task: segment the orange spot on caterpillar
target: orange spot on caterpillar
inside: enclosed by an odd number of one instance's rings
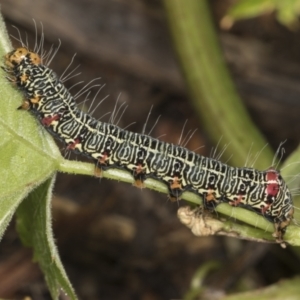
[[[20,77],[21,84],[22,83],[26,83],[28,80],[29,76],[26,74],[22,74]]]
[[[38,104],[36,103],[40,102],[41,98],[42,97],[37,95],[33,97],[28,100],[33,104]]]
[[[181,180],[177,177],[179,176],[175,176],[173,179],[173,181],[170,185],[170,187],[172,190],[177,189],[182,190]]]
[[[213,190],[209,190],[205,198],[205,199],[207,202],[216,201],[216,199],[215,194]]]

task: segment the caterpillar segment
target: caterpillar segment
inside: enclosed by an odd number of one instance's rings
[[[153,178],[162,182],[168,187],[170,200],[179,200],[183,191],[190,191],[203,197],[204,207],[209,210],[214,210],[218,204],[225,202],[235,207],[243,207],[248,210],[252,210],[274,223],[274,236],[279,243],[283,242],[284,234],[293,217],[293,202],[289,189],[278,171],[273,168],[264,171],[260,171],[252,168],[235,168],[222,163],[217,160],[201,156],[185,148],[160,141],[149,136],[126,131],[114,125],[101,122],[78,109],[73,97],[59,79],[55,72],[43,64],[39,55],[22,47],[12,51],[5,56],[5,65],[3,69],[7,72],[9,80],[14,82],[23,93],[25,100],[21,107],[32,112],[47,130],[56,137],[65,143],[67,149],[86,156],[95,161],[95,176],[101,177],[102,171],[113,167],[123,169],[133,174],[136,186],[143,188],[146,178]]]

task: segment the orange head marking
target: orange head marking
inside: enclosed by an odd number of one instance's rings
[[[32,64],[37,65],[41,63],[41,59],[39,55],[35,53],[28,50],[28,49],[24,47],[20,47],[12,51],[5,56],[6,62],[6,64],[10,67],[12,67],[19,64],[27,57],[30,61]]]
[[[41,64],[41,57],[37,54],[33,52],[29,52],[29,56],[30,60],[32,63],[32,64],[37,65]]]
[[[25,58],[29,51],[24,47],[20,47],[10,52],[5,56],[7,64],[13,66],[18,64]]]

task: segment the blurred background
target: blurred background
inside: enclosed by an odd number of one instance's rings
[[[283,250],[277,245],[260,244],[223,237],[196,237],[178,221],[176,214],[178,207],[185,203],[171,203],[166,196],[152,191],[136,189],[127,184],[81,176],[59,174],[55,185],[53,203],[53,223],[56,240],[62,261],[80,299],[182,299],[190,286],[191,280],[196,271],[210,262],[218,262],[220,266],[206,277],[205,285],[210,299],[229,293],[260,288],[284,278],[292,277],[299,272],[299,258],[290,248]],[[80,81],[86,82],[101,77],[97,82],[104,86],[97,97],[93,109],[100,100],[107,98],[92,115],[107,122],[116,105],[128,106],[123,115],[119,112],[119,126],[135,132],[141,132],[148,117],[145,133],[149,133],[154,125],[151,135],[172,143],[178,143],[186,120],[183,136],[189,136],[193,130],[198,129],[185,146],[209,157],[214,146],[202,125],[191,104],[172,43],[163,6],[159,0],[68,0],[62,1],[30,0],[1,0],[1,8],[10,34],[18,39],[19,33],[12,25],[16,26],[25,41],[27,33],[29,45],[34,46],[36,31],[32,18],[36,20],[39,35],[42,22],[45,39],[45,49],[58,45],[58,38],[62,43],[50,66],[58,74],[62,74],[76,53],[71,69],[79,65],[78,70],[81,74],[67,81],[66,86],[71,87]],[[280,24],[273,13],[238,22],[228,29],[221,21],[234,0],[213,0],[209,2],[224,55],[238,91],[252,118],[274,150],[285,140],[286,156],[299,145],[300,85],[300,32],[297,27],[289,28]],[[22,246],[12,224],[0,244],[0,297],[21,299],[27,295],[35,299],[50,299],[42,274],[36,264],[32,263],[32,252]],[[73,95],[84,85],[72,87]],[[19,42],[13,40],[14,46],[20,46]],[[91,100],[84,104],[89,107]],[[84,160],[81,156],[73,159]]]

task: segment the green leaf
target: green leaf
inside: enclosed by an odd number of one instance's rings
[[[266,13],[268,13],[274,10],[274,1],[272,0],[240,0],[235,4],[231,7],[227,13],[227,16],[235,20],[254,17]]]
[[[204,280],[210,272],[221,267],[220,263],[219,263],[215,261],[208,261],[199,267],[194,274],[192,278],[189,290],[185,293],[184,300],[191,300],[199,298],[201,294],[201,292],[205,290],[205,288],[203,284]]]
[[[24,244],[33,248],[34,254],[34,258],[39,264],[44,274],[53,299],[58,299],[59,295],[61,291],[67,294],[72,299],[77,299],[70,282],[69,281],[59,257],[57,251],[53,237],[51,221],[51,203],[52,187],[55,179],[55,175],[42,184],[28,195],[28,196],[17,209],[17,228],[20,236]]]
[[[300,188],[300,176],[299,178],[300,170],[300,145],[287,159],[282,166],[281,170],[281,174],[286,181],[293,195],[293,200],[295,209],[294,213],[294,217],[295,223],[299,224],[300,222],[300,196],[298,195]]]
[[[288,280],[282,280],[279,282],[269,286],[265,288],[261,288],[256,290],[242,293],[238,293],[231,295],[226,296],[221,299],[226,300],[241,300],[239,299],[248,300],[253,300],[257,299],[262,300],[281,300],[286,299],[284,300],[291,299],[289,300],[295,299],[295,300],[299,298],[300,290],[300,277],[296,277]]]
[[[58,162],[61,158],[60,152],[52,139],[41,126],[37,126],[37,122],[28,112],[17,110],[22,102],[22,95],[5,78],[6,74],[1,68],[0,73],[2,79],[0,82],[0,131],[1,133],[0,146],[0,239],[8,223],[20,202],[27,194],[53,174],[56,170],[58,166]],[[0,16],[0,56],[4,57],[7,52],[11,50],[10,43],[4,25],[2,18]]]
[[[276,5],[277,13],[277,18],[279,22],[292,29],[297,24],[300,12],[300,1],[298,0],[287,0],[283,1],[279,0],[274,0]]]
[[[263,14],[270,13],[274,11],[276,12],[276,16],[279,22],[292,29],[298,24],[299,24],[298,20],[300,13],[300,0],[241,0],[231,6],[226,15],[221,22],[222,27],[227,28],[231,26],[233,22],[237,20],[249,18],[256,17]]]
[[[33,247],[34,255],[45,275],[53,299],[58,299],[59,294],[62,290],[73,299],[77,299],[58,256],[52,235],[50,202],[55,173],[63,159],[53,139],[42,126],[38,126],[37,121],[28,112],[16,109],[22,104],[22,95],[5,79],[6,73],[1,69],[0,74],[3,78],[0,82],[0,130],[1,134],[0,147],[0,239],[18,206],[18,226],[21,238],[26,245]],[[3,21],[0,16],[0,52],[1,58],[12,49],[5,30]],[[27,196],[26,200],[22,201]]]

